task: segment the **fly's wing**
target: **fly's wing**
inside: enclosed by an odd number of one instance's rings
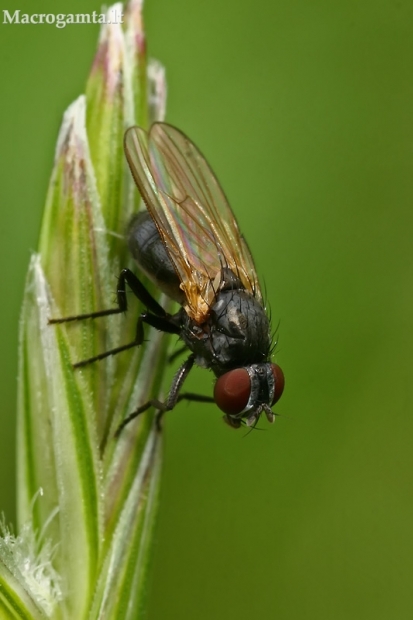
[[[181,282],[186,299],[185,310],[196,322],[201,323],[207,318],[217,292],[222,284],[223,268],[227,267],[240,279],[244,287],[261,301],[262,297],[255,270],[253,260],[247,245],[240,232],[234,216],[222,189],[206,160],[192,142],[179,130],[165,123],[154,123],[148,133],[139,127],[132,127],[125,133],[125,152],[132,174],[144,201],[155,223]]]

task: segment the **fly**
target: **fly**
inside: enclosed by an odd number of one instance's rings
[[[147,209],[134,215],[127,232],[129,249],[138,266],[159,289],[182,306],[176,314],[168,314],[132,272],[124,268],[119,277],[116,308],[60,319],[50,319],[51,323],[100,317],[127,311],[126,283],[147,310],[139,316],[134,341],[75,364],[77,368],[142,344],[145,324],[167,333],[177,334],[190,354],[175,375],[166,402],[152,399],[135,410],[120,425],[117,434],[133,419],[151,407],[158,409],[158,428],[163,414],[172,409],[183,399],[200,402],[214,402],[224,413],[224,421],[234,428],[239,428],[243,422],[248,426],[255,426],[263,412],[271,423],[275,418],[271,408],[281,397],[284,386],[284,377],[280,366],[271,362],[272,345],[269,320],[251,254],[223,191],[205,158],[184,133],[169,124],[157,122],[153,124],[148,132],[136,126],[126,130],[124,141],[125,154],[135,182]],[[212,370],[216,378],[213,397],[181,392],[181,388],[194,364]]]

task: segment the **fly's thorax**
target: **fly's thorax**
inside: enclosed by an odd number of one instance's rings
[[[220,376],[229,369],[252,364],[259,364],[267,361],[270,353],[271,344],[269,320],[261,303],[252,295],[243,289],[234,290],[230,289],[219,292],[207,320],[202,325],[198,325],[188,317],[184,317],[181,336],[187,345],[196,355],[196,361],[198,365],[212,369],[216,376]]]
[[[127,233],[129,250],[140,268],[157,287],[172,299],[182,304],[184,300],[184,294],[180,287],[180,282],[170,258],[160,236],[153,219],[147,211],[143,211],[134,215],[128,227]]]

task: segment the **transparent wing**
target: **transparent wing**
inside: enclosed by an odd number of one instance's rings
[[[260,300],[262,299],[252,257],[225,196],[213,172],[205,159],[192,142],[179,130],[165,123],[154,123],[148,133],[139,127],[132,127],[125,133],[125,152],[131,170],[142,197],[156,225],[178,275],[187,301],[185,308],[189,315],[201,324],[206,319],[217,292],[222,284],[223,269],[227,267],[240,279],[245,288]]]

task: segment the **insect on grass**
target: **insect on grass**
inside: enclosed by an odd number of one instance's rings
[[[54,323],[102,317],[127,311],[126,283],[145,308],[138,318],[135,340],[75,364],[78,368],[143,344],[145,324],[167,333],[176,334],[190,353],[175,375],[166,402],[151,399],[126,417],[117,430],[117,434],[132,420],[150,407],[156,408],[158,429],[163,414],[172,409],[183,399],[201,402],[215,402],[224,413],[224,419],[232,428],[239,428],[243,422],[248,426],[255,426],[263,412],[271,423],[275,417],[271,408],[281,397],[284,387],[284,377],[280,366],[271,362],[272,345],[270,327],[252,257],[223,191],[205,158],[185,134],[168,123],[153,123],[148,133],[140,127],[132,127],[125,133],[124,144],[126,157],[135,182],[147,209],[136,214],[130,222],[127,235],[129,248],[138,266],[160,290],[182,306],[175,314],[168,314],[148,291],[132,271],[123,268],[118,279],[117,307],[91,313],[49,320]],[[185,380],[194,364],[213,371],[216,377],[213,397],[181,392]]]

